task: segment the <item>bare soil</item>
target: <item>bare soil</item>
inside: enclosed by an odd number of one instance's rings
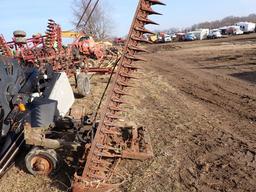
[[[135,82],[139,88],[133,91],[134,97],[129,100],[134,104],[129,109],[127,118],[147,127],[152,141],[155,157],[147,161],[123,161],[119,169],[127,173],[127,182],[121,191],[130,192],[187,192],[199,191],[206,192],[216,191],[227,192],[256,191],[256,62],[256,35],[252,34],[222,39],[191,42],[182,42],[149,46],[151,52],[145,56],[149,62],[139,63],[143,68],[140,81]],[[24,160],[20,157],[17,164],[0,180],[1,191],[6,192],[12,191],[16,192],[49,191],[66,191],[69,179],[51,178],[39,178],[29,175],[22,166]],[[89,97],[77,100],[77,106],[86,103],[86,111],[91,114],[96,107],[103,87],[106,83],[106,77],[93,79],[92,93]],[[65,172],[65,168],[60,171]]]

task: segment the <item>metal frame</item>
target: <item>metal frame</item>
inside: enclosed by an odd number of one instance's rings
[[[53,20],[49,19],[47,29],[45,35],[35,35],[31,38],[26,39],[26,42],[21,43],[16,41],[17,37],[13,37],[13,40],[7,43],[2,35],[0,37],[0,53],[5,56],[14,57],[25,63],[31,63],[38,67],[43,68],[46,64],[50,63],[55,71],[66,71],[67,74],[75,74],[78,67],[82,72],[89,73],[98,73],[102,74],[106,73],[110,73],[114,63],[120,58],[120,54],[113,55],[113,52],[110,54],[105,53],[103,47],[97,44],[93,47],[87,46],[83,46],[88,44],[85,41],[79,42],[79,37],[71,44],[64,48],[62,42],[61,29],[60,25],[56,24]],[[97,66],[92,66],[87,62],[92,56],[95,60]],[[76,49],[77,54],[72,53]],[[81,68],[81,63],[83,65]]]
[[[137,46],[141,42],[148,42],[143,38],[143,34],[151,32],[144,28],[144,25],[149,24],[157,24],[148,19],[148,15],[160,14],[152,10],[151,6],[156,4],[165,5],[157,0],[140,0],[136,11],[123,54],[117,68],[113,83],[109,90],[106,101],[106,103],[101,112],[100,116],[101,118],[94,138],[92,142],[89,154],[84,153],[86,157],[85,161],[86,163],[82,175],[75,174],[75,181],[73,185],[73,192],[82,192],[87,191],[87,192],[110,191],[123,183],[113,183],[112,178],[117,175],[116,168],[122,158],[145,159],[153,156],[152,149],[149,142],[145,142],[144,146],[140,149],[140,136],[145,135],[143,128],[139,134],[137,129],[132,129],[132,136],[131,147],[128,146],[123,137],[122,129],[117,125],[117,121],[121,118],[119,114],[123,111],[122,107],[126,102],[123,97],[127,95],[127,91],[131,85],[130,80],[136,78],[131,74],[139,68],[134,65],[134,61],[139,61],[144,60],[136,55],[140,52],[145,52],[145,50]]]

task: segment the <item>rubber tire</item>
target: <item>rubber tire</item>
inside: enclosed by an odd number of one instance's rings
[[[26,155],[25,159],[25,163],[26,167],[29,172],[30,173],[35,176],[41,174],[39,174],[35,171],[33,169],[31,165],[31,160],[36,156],[42,156],[48,159],[53,167],[51,172],[45,176],[52,175],[54,175],[55,174],[57,169],[58,169],[58,159],[56,151],[52,149],[42,149],[38,147],[33,147],[30,152]]]
[[[80,93],[80,95],[85,97],[86,96],[90,94],[90,80],[87,74],[83,73],[81,73],[77,75],[77,90],[79,95]]]
[[[13,32],[14,37],[26,37],[26,35],[27,35],[25,31],[17,30]]]
[[[27,39],[24,37],[16,37],[15,40],[16,43],[25,44],[27,43]]]

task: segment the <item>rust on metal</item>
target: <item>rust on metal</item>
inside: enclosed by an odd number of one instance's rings
[[[49,127],[45,128],[41,127],[33,127],[33,129],[29,123],[25,123],[24,128],[24,138],[27,145],[37,146],[44,147],[52,149],[58,149],[64,147],[68,148],[73,151],[77,151],[77,150],[81,145],[80,143],[70,142],[58,139],[54,139],[46,138],[45,134],[49,129]]]
[[[31,166],[34,171],[38,173],[36,174],[43,175],[48,175],[52,172],[53,168],[53,166],[50,160],[43,156],[37,155],[38,156],[34,156],[31,160]]]
[[[0,35],[0,53],[1,53],[6,56],[12,56],[12,53],[10,48],[7,44],[3,36],[4,35]]]
[[[35,65],[36,67],[43,68],[50,63],[52,66],[54,71],[64,71],[68,74],[72,74],[76,73],[76,69],[79,68],[81,72],[90,73],[110,73],[116,61],[118,61],[120,57],[120,52],[105,48],[104,45],[95,42],[93,38],[85,34],[80,34],[75,40],[75,41],[66,47],[63,46],[62,39],[62,33],[61,26],[57,24],[53,19],[48,19],[48,24],[45,35],[37,34],[33,35],[32,38],[25,38],[26,33],[24,32],[23,36],[21,37],[14,36],[12,42],[6,42],[3,36],[0,34],[0,54],[6,56],[13,57],[17,58],[20,62],[24,62],[26,63]]]
[[[113,80],[112,85],[109,90],[105,105],[102,110],[100,116],[101,118],[94,138],[91,145],[90,151],[85,160],[86,164],[81,175],[76,174],[74,183],[73,184],[73,192],[97,192],[110,191],[121,185],[124,181],[117,181],[113,179],[117,176],[116,168],[122,158],[140,159],[142,160],[153,156],[152,148],[149,141],[145,137],[145,130],[142,128],[129,128],[125,130],[117,125],[117,121],[121,118],[122,107],[125,102],[123,97],[131,86],[130,80],[133,78],[132,73],[138,69],[138,67],[134,65],[134,61],[142,61],[142,58],[137,56],[137,53],[146,51],[138,46],[139,43],[149,42],[142,37],[146,33],[152,33],[143,27],[147,24],[157,24],[147,18],[148,16],[154,14],[160,14],[152,10],[151,6],[157,4],[162,5],[164,4],[157,0],[140,0],[138,5],[124,50],[124,53],[121,58]],[[128,138],[124,138],[124,132],[130,133]]]
[[[25,38],[26,33],[21,31],[15,31],[12,42],[6,42],[3,36],[0,36],[0,54],[9,57],[15,57],[19,62],[34,66],[40,69],[46,69],[47,65],[51,64],[53,71],[64,71],[69,74],[79,74],[80,72],[109,73],[114,77],[108,91],[104,107],[100,110],[100,120],[98,124],[90,130],[91,135],[87,135],[90,139],[80,141],[81,138],[77,138],[71,142],[64,140],[62,136],[55,139],[45,136],[50,133],[53,125],[46,127],[33,127],[28,123],[24,123],[24,129],[18,138],[19,144],[18,148],[24,143],[41,148],[55,149],[66,148],[75,151],[82,149],[83,155],[80,156],[79,165],[82,169],[75,173],[72,188],[73,192],[107,192],[118,188],[127,180],[117,171],[117,167],[122,159],[131,159],[144,160],[153,157],[153,150],[146,129],[142,127],[131,126],[121,127],[118,123],[122,118],[124,110],[124,105],[128,104],[125,98],[128,94],[129,89],[133,87],[131,80],[138,79],[133,73],[141,68],[135,64],[138,61],[146,61],[137,54],[148,51],[138,46],[141,43],[151,43],[144,38],[144,34],[152,34],[152,32],[146,29],[144,25],[151,24],[157,24],[149,19],[148,16],[154,14],[160,15],[151,8],[154,5],[165,5],[158,0],[139,0],[139,2],[122,55],[114,50],[109,50],[106,54],[101,46],[97,44],[88,36],[77,38],[75,42],[68,47],[64,48],[62,44],[61,27],[53,20],[49,19],[47,29],[45,35],[37,34],[30,38]],[[31,158],[30,165],[34,172],[43,175],[49,175],[53,170],[55,165],[48,156],[39,153]],[[81,125],[83,111],[73,111],[73,116],[80,120],[79,125]],[[7,158],[11,157],[16,153],[18,149],[14,149],[16,143],[14,143],[7,154]],[[18,106],[21,111],[25,112],[26,108],[22,104]],[[0,162],[0,164],[8,164],[8,162]],[[93,47],[88,47],[88,44],[93,44]],[[119,61],[118,65],[114,66],[112,65]],[[83,126],[81,133],[85,133]],[[109,63],[103,63],[107,59]]]

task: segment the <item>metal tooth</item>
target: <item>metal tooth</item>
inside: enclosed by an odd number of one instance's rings
[[[138,77],[132,76],[128,73],[120,73],[120,76],[127,78],[134,79],[140,79]]]
[[[124,110],[118,107],[113,106],[109,106],[108,109],[114,111],[119,112],[124,111]]]
[[[122,64],[123,67],[128,68],[134,70],[138,70],[143,68],[132,65],[126,64]]]
[[[151,3],[153,5],[166,5],[166,4],[161,2],[158,0],[145,0]]]
[[[104,122],[104,125],[111,127],[119,127],[114,124],[115,123],[109,122]]]
[[[54,29],[54,25],[48,25],[47,28],[50,29]]]
[[[56,22],[52,19],[48,19],[48,22],[53,23],[54,23]]]
[[[162,14],[155,11],[150,7],[143,6],[141,9],[146,12],[147,12],[148,15],[152,15],[153,14],[158,15],[162,15]]]
[[[147,18],[139,17],[138,16],[138,20],[146,24],[148,24],[159,25],[159,24]]]
[[[128,46],[129,49],[137,52],[144,52],[148,53],[150,52],[137,46]]]
[[[124,82],[124,81],[119,80],[118,79],[117,84],[125,87],[134,87],[134,86],[129,84],[128,82]]]
[[[148,41],[148,40],[136,37],[132,36],[134,37],[131,37],[132,39],[136,41],[143,42],[150,44],[152,44],[152,42]]]
[[[47,28],[49,29],[53,29],[54,27],[54,25],[48,25]]]
[[[154,32],[150,31],[143,27],[135,27],[135,30],[142,32],[142,33],[155,34]]]
[[[123,100],[118,98],[113,97],[110,99],[114,102],[121,104],[127,104],[127,102]]]
[[[148,61],[146,59],[136,56],[127,54],[124,56],[128,59],[130,59],[134,61]]]
[[[114,92],[117,94],[122,95],[131,96],[131,94],[129,94],[126,92],[125,92],[122,90],[116,88],[115,90],[114,88]]]
[[[116,116],[111,114],[106,114],[106,117],[114,120],[115,119],[121,119],[121,117],[120,116]]]

